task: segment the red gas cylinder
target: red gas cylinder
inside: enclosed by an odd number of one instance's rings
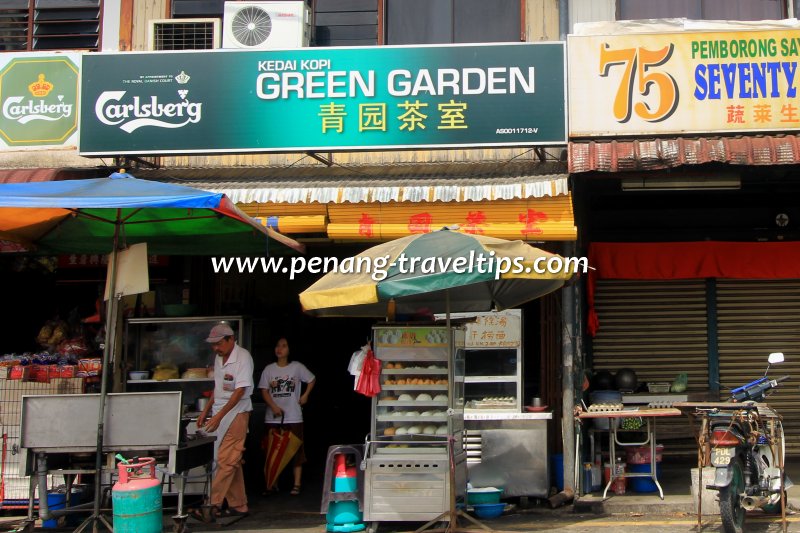
[[[112,496],[114,527],[115,533],[160,533],[163,529],[161,481],[155,477],[155,458],[142,458],[139,462],[126,464],[122,462],[118,463],[119,479],[112,489]],[[150,470],[145,472],[145,467]]]

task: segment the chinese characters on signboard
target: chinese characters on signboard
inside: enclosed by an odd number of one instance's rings
[[[475,318],[475,322],[467,323],[465,345],[470,348],[494,348],[519,347],[521,343],[521,314],[519,310],[509,310],[500,312],[482,313]]]
[[[800,125],[800,104],[796,101],[799,84],[800,30],[770,30],[766,31],[749,31],[573,36],[569,38],[570,68],[570,136],[585,136],[704,132],[794,130]]]
[[[553,145],[566,144],[565,45],[561,42],[441,46],[314,48],[280,51],[223,50],[184,52],[89,54],[83,58],[80,124],[80,151],[81,155],[176,153],[207,153],[384,148]]]

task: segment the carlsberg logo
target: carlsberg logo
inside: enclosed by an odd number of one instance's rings
[[[4,102],[2,108],[2,113],[5,118],[24,124],[35,120],[56,121],[64,118],[68,118],[72,115],[73,105],[69,104],[63,102],[63,96],[59,95],[58,99],[60,103],[48,103],[42,99],[35,101],[19,96],[7,98]]]
[[[149,100],[134,96],[129,104],[123,101],[127,91],[104,91],[95,103],[95,112],[98,119],[104,124],[112,126],[119,126],[123,131],[130,133],[141,127],[150,126],[162,128],[180,128],[190,123],[196,123],[201,120],[202,108],[202,103],[192,103],[185,99],[186,92],[181,96],[181,102],[163,103],[159,101],[158,96],[152,95]]]

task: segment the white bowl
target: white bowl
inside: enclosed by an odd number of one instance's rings
[[[149,371],[130,371],[128,375],[130,380],[143,380],[148,378],[150,373]]]

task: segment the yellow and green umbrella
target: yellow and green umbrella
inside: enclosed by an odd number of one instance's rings
[[[411,316],[453,312],[474,312],[511,308],[549,293],[561,287],[572,275],[565,267],[564,259],[518,240],[512,241],[444,229],[439,231],[405,237],[381,244],[340,262],[338,271],[328,273],[300,294],[300,301],[304,311],[315,316],[345,316],[378,317],[395,314]]]

